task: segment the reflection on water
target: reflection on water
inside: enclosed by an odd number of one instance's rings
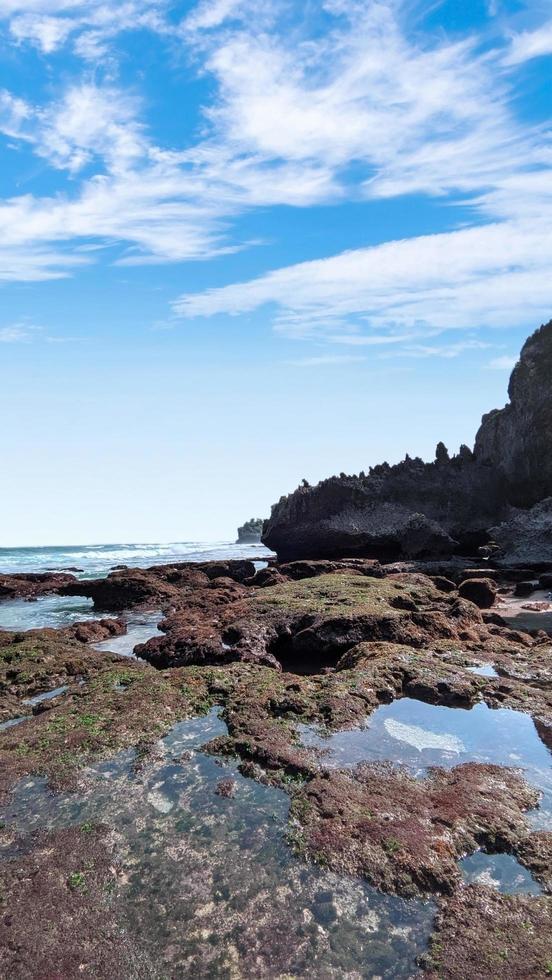
[[[480,851],[461,860],[460,865],[464,878],[469,883],[475,883],[490,886],[505,894],[522,894],[537,895],[542,893],[542,889],[538,882],[532,877],[531,873],[518,862],[516,858],[508,854],[490,854]]]
[[[163,742],[163,758],[137,769],[134,751],[127,751],[93,769],[82,795],[55,795],[48,792],[43,780],[30,779],[21,784],[3,818],[24,832],[40,826],[59,827],[99,820],[116,829],[124,875],[123,895],[129,928],[157,955],[166,977],[293,976],[313,977],[407,978],[415,972],[415,958],[425,948],[434,912],[432,904],[384,896],[356,879],[342,878],[302,862],[294,856],[286,841],[289,799],[284,793],[243,778],[236,768],[197,751],[203,743],[226,729],[214,711],[204,718],[178,724]],[[234,797],[225,798],[214,791],[222,778],[234,780]]]
[[[496,678],[499,676],[495,668],[490,664],[486,664],[479,666],[467,667],[467,671],[475,675],[492,678]]]
[[[0,731],[3,731],[15,726],[27,720],[30,716],[22,716],[5,721],[0,724]]]
[[[300,726],[303,744],[323,751],[322,763],[330,767],[351,767],[362,761],[388,760],[409,767],[416,776],[423,775],[429,766],[451,767],[469,761],[491,763],[523,769],[526,779],[544,793],[541,807],[532,818],[535,825],[552,828],[552,789],[551,754],[539,737],[533,721],[528,715],[509,709],[491,709],[482,703],[468,709],[430,705],[414,699],[404,698],[377,709],[368,719],[364,728],[336,732],[327,737],[320,735],[312,726]]]
[[[66,692],[68,688],[64,685],[55,689],[36,695],[28,699],[23,700],[22,704],[36,705],[45,701],[51,700]]]

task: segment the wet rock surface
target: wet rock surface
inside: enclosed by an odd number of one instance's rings
[[[363,641],[385,641],[420,648],[435,641],[450,639],[475,644],[489,634],[474,603],[460,599],[459,594],[442,592],[427,576],[394,574],[374,577],[371,565],[364,571],[334,565],[335,571],[275,584],[256,590],[221,579],[211,581],[209,590],[198,590],[192,601],[175,608],[160,625],[166,636],[155,639],[139,649],[139,655],[158,667],[222,663],[240,660],[286,669],[291,666],[296,673],[319,673],[324,667],[335,667],[343,655]],[[284,575],[285,565],[278,574]]]
[[[407,896],[421,892],[451,892],[460,880],[458,857],[487,844],[499,850],[511,850],[528,834],[522,812],[537,805],[538,797],[517,775],[501,767],[465,764],[446,771],[436,770],[420,781],[384,764],[358,766],[351,775],[336,771],[324,772],[310,781],[294,800],[292,811],[302,829],[300,839],[310,856],[327,864],[335,871],[361,874],[378,887]]]
[[[9,856],[1,862],[2,890],[0,894],[0,976],[27,980],[36,978],[111,977],[131,977],[137,980],[161,980],[155,961],[138,949],[134,938],[124,928],[124,916],[112,900],[120,872],[113,858],[114,845],[111,832],[107,826],[99,824],[37,832],[27,837],[10,842]]]
[[[159,606],[181,598],[183,592],[191,591],[216,579],[226,578],[234,582],[241,582],[254,576],[256,570],[253,560],[229,560],[200,563],[188,562],[157,566],[146,569],[123,568],[112,572],[105,578],[89,580],[72,581],[57,590],[60,595],[71,596],[85,596],[92,599],[96,609],[112,612],[117,612],[144,605]]]
[[[75,576],[70,574],[55,573],[36,573],[0,574],[0,599],[13,599],[18,598],[31,599],[39,596],[57,592],[65,586],[69,586],[76,581]]]
[[[469,886],[458,890],[440,909],[436,922],[436,929],[431,941],[429,953],[422,959],[427,980],[485,980],[497,977],[512,980],[550,977],[552,964],[550,954],[552,938],[552,903],[550,899],[502,895],[492,889],[480,886]]]
[[[481,887],[464,885],[459,859],[480,849],[514,856],[548,894],[552,879],[552,788],[545,773],[552,740],[552,641],[548,632],[511,628],[502,617],[519,581],[541,579],[531,567],[511,572],[464,561],[386,565],[359,558],[273,564],[259,571],[249,562],[165,566],[139,571],[128,569],[85,585],[95,602],[120,616],[58,628],[0,633],[0,725],[0,786],[4,804],[0,873],[9,865],[7,901],[32,867],[45,874],[59,847],[73,848],[56,834],[106,822],[107,851],[89,858],[101,870],[106,853],[116,870],[106,906],[94,889],[76,896],[90,907],[90,931],[112,956],[105,915],[123,931],[135,961],[124,943],[112,965],[103,966],[99,949],[67,961],[65,976],[102,975],[102,969],[129,976],[237,976],[412,977],[429,941],[433,911],[425,897],[439,897],[444,965],[424,961],[435,976],[453,976],[459,954],[450,922],[463,923],[464,895],[478,895]],[[376,742],[378,712],[409,700],[467,716],[475,735],[460,748],[458,738],[427,722],[389,717],[379,755],[351,757],[344,738],[339,758],[305,735],[306,727],[328,735],[350,732],[358,749],[364,726],[374,724]],[[520,712],[540,746],[539,763],[528,763],[522,743],[500,738],[480,743],[477,719],[483,710],[494,717]],[[126,635],[126,600],[133,612],[162,609],[161,633],[136,649],[143,660],[129,660],[102,648]],[[24,940],[9,947],[10,976],[32,977]],[[548,929],[548,895],[499,897],[502,902],[535,902],[542,930]],[[24,886],[25,914],[44,919],[30,887]],[[59,937],[68,926],[69,908],[62,893]],[[498,596],[492,609],[480,608],[483,596]],[[479,605],[466,596],[465,581],[471,582]],[[49,879],[53,897],[66,878]],[[193,733],[205,722],[201,751]],[[51,950],[43,944],[40,962],[47,965]],[[540,940],[532,949],[542,968]]]

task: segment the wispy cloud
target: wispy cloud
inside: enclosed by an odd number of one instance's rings
[[[185,19],[182,26],[188,32],[212,30],[219,27],[231,19],[239,17],[244,13],[246,6],[250,11],[252,7],[251,0],[201,0]],[[255,0],[260,5],[263,0]]]
[[[512,38],[511,44],[503,62],[506,66],[514,66],[535,58],[552,54],[552,19],[535,30],[519,33]]]
[[[333,355],[329,354],[327,355],[311,356],[288,361],[287,363],[296,367],[307,367],[337,366],[366,361],[364,357],[341,355]]]
[[[166,14],[170,5],[168,0],[124,0],[114,3],[103,0],[0,0],[0,20],[6,21],[10,35],[18,44],[28,43],[38,48],[45,54],[50,54],[69,41],[73,42],[76,53],[86,60],[94,61],[104,56],[112,40],[121,33],[145,28],[161,33],[169,32]]]
[[[184,294],[174,304],[174,312],[187,318],[224,313],[236,315],[275,305],[278,330],[291,336],[306,336],[314,330],[326,337],[337,332],[334,325],[345,323],[346,343],[371,343],[369,331],[375,331],[380,343],[382,333],[389,332],[389,342],[397,343],[397,337],[460,328],[520,325],[546,317],[552,306],[552,283],[550,277],[552,247],[549,232],[552,209],[542,211],[540,220],[499,222],[449,233],[424,236],[343,253],[333,257],[283,268],[253,280],[195,294]],[[350,336],[350,323],[355,323],[361,333]]]
[[[19,138],[23,135],[24,128],[27,122],[33,115],[33,110],[23,99],[15,97],[5,89],[0,91],[0,133],[13,138]]]
[[[361,3],[329,0],[322,4],[328,27],[321,35],[309,22],[309,9],[290,27],[290,6],[279,0],[202,0],[180,23],[168,22],[165,2],[107,4],[101,0],[0,0],[0,15],[18,43],[38,43],[46,53],[70,39],[82,56],[91,57],[122,30],[145,27],[189,47],[217,87],[204,111],[205,125],[198,140],[177,148],[162,146],[145,124],[144,108],[133,92],[87,79],[71,85],[48,105],[37,106],[6,92],[0,96],[0,130],[29,147],[53,169],[66,170],[70,179],[52,196],[18,195],[0,202],[0,278],[40,279],[71,273],[80,261],[94,261],[94,253],[77,253],[80,243],[118,243],[117,261],[128,264],[204,259],[244,247],[232,228],[236,216],[251,209],[282,205],[298,207],[418,193],[471,203],[475,227],[385,244],[279,270],[252,281],[201,294],[181,296],[174,309],[184,316],[236,313],[274,303],[278,330],[294,334],[323,333],[352,346],[373,343],[371,333],[396,344],[396,336],[470,325],[491,325],[537,314],[550,303],[548,223],[552,206],[550,197],[552,148],[542,128],[520,122],[514,111],[511,84],[513,42],[507,66],[502,43],[482,54],[478,35],[461,42],[406,32],[400,0]]]
[[[403,356],[415,358],[435,358],[448,360],[456,358],[468,351],[475,351],[487,349],[493,345],[475,339],[467,340],[454,343],[426,344],[413,344],[405,343],[400,353]],[[381,357],[393,356],[385,354]]]
[[[29,343],[36,335],[36,331],[41,329],[26,321],[20,321],[12,324],[0,327],[0,343],[7,344],[14,344]]]

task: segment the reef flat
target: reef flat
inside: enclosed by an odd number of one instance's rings
[[[10,602],[23,595],[31,608],[41,595],[91,599],[91,619],[64,627],[0,632],[0,790],[3,808],[0,835],[0,975],[8,977],[213,977],[509,977],[550,975],[552,878],[552,604],[542,597],[550,572],[456,558],[429,563],[384,563],[359,557],[339,560],[185,563],[115,571],[103,579],[2,577]],[[152,636],[124,657],[108,650],[132,631],[128,614],[153,616]],[[503,855],[511,862],[506,892],[497,888],[495,863]],[[482,867],[468,879],[463,862],[475,855]]]

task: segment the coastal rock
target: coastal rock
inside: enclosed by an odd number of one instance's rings
[[[3,863],[0,902],[0,976],[7,978],[26,980],[35,977],[47,978],[108,977],[131,977],[137,980],[156,980],[159,975],[154,959],[137,946],[137,937],[130,935],[123,911],[113,900],[120,880],[113,834],[108,826],[91,824],[85,833],[77,826],[48,831],[43,830],[17,840],[17,846]]]
[[[282,561],[311,558],[339,558],[358,555],[389,561],[400,559],[426,559],[449,555],[463,547],[474,549],[485,540],[485,529],[501,509],[499,490],[491,471],[456,458],[446,465],[424,463],[420,460],[407,460],[394,467],[375,467],[367,477],[333,477],[313,487],[301,487],[274,507],[263,535],[263,543],[276,552]],[[468,501],[481,500],[481,510],[476,509]]]
[[[251,590],[199,590],[160,624],[165,636],[156,637],[136,649],[136,654],[159,668],[191,664],[226,663],[238,660],[295,670],[299,673],[315,673],[335,664],[345,651],[363,640],[384,640],[421,646],[436,636],[455,637],[455,630],[444,614],[449,605],[459,631],[480,614],[474,605],[467,603],[462,615],[457,614],[454,597],[443,594],[423,575],[377,579],[349,570]]]
[[[237,543],[260,543],[264,520],[260,518],[253,518],[243,523],[245,524],[238,528],[238,536]]]
[[[148,665],[129,658],[95,650],[55,630],[40,630],[17,634],[0,633],[0,695],[2,703],[9,701],[11,718],[26,716],[26,720],[2,732],[0,740],[0,802],[24,773],[39,772],[48,778],[51,787],[74,788],[80,770],[87,762],[135,745],[144,751],[178,720],[197,710],[195,691],[190,685],[183,694],[181,680],[168,678]],[[54,690],[63,685],[67,689],[48,703],[51,710],[35,712],[25,701],[31,697]],[[198,687],[198,701],[204,703],[205,685]]]
[[[417,649],[432,648],[442,641],[475,650],[498,644],[491,631],[501,628],[484,623],[480,609],[472,602],[460,597],[455,590],[445,592],[428,577],[418,573],[393,574],[380,578],[348,569],[305,579],[286,581],[254,589],[232,583],[225,588],[214,588],[215,582],[184,597],[160,624],[163,634],[136,648],[136,654],[160,669],[179,666],[228,664],[236,661],[267,666],[304,675],[317,674],[337,666],[345,654],[362,642],[401,644]],[[529,637],[522,637],[518,645],[532,642]]]
[[[458,592],[461,597],[470,601],[482,609],[489,609],[495,604],[497,592],[495,583],[491,579],[483,578],[476,578],[463,581],[458,588]]]
[[[498,977],[502,980],[545,980],[551,972],[550,950],[552,946],[552,900],[546,897],[531,897],[523,895],[503,895],[491,888],[479,885],[472,885],[457,889],[452,897],[441,903],[428,953],[421,958],[425,980],[493,980]]]
[[[509,520],[490,530],[492,537],[497,546],[494,559],[495,563],[513,566],[540,568],[552,567],[552,497],[548,497],[528,510],[516,510]]]
[[[512,373],[508,390],[510,402],[504,409],[493,411],[484,417],[476,438],[474,454],[478,462],[492,466],[505,484],[508,500],[515,506],[526,508],[552,495],[552,320],[534,333],[523,346],[519,360]]]
[[[130,569],[114,572],[105,578],[92,580],[83,580],[69,584],[59,590],[60,595],[73,596],[85,596],[92,599],[95,609],[112,612],[118,612],[144,604],[159,605],[179,597],[179,589],[145,570]]]
[[[489,543],[489,529],[509,519],[513,506],[526,508],[552,495],[552,321],[535,333],[525,344],[509,385],[510,404],[484,417],[472,452],[465,446],[452,459],[442,443],[438,445],[434,463],[408,458],[393,467],[385,463],[370,469],[368,475],[331,477],[312,487],[307,482],[275,505],[263,531],[263,542],[285,561],[304,558],[337,558],[353,555],[364,555],[390,561],[402,558],[426,559],[457,552],[466,554]]]
[[[30,573],[0,574],[0,599],[13,599],[17,598],[32,599],[42,595],[57,593],[63,587],[76,582],[75,576],[71,574],[48,572],[50,573]]]
[[[60,594],[85,596],[93,599],[95,609],[113,612],[118,612],[140,606],[164,608],[171,604],[178,604],[187,594],[224,578],[234,583],[241,583],[255,576],[255,562],[246,560],[228,560],[199,563],[183,563],[155,566],[145,569],[130,568],[112,572],[106,578],[74,581],[57,589]]]
[[[465,763],[450,770],[434,769],[423,779],[417,779],[388,764],[360,764],[353,773],[327,769],[308,782],[292,803],[292,814],[301,826],[301,846],[339,873],[361,874],[374,886],[406,896],[434,892],[449,893],[462,880],[457,858],[483,847],[512,850],[528,833],[522,812],[537,804],[539,794],[525,783],[517,773],[499,766]]]

